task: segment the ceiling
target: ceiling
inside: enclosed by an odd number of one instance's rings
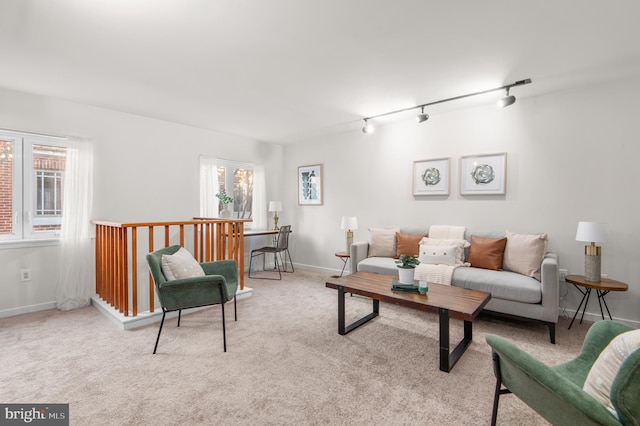
[[[595,1],[578,0],[521,2],[510,0],[459,1],[401,0],[0,0],[0,87],[38,94],[276,143],[290,143],[360,128],[364,117],[499,86],[531,77],[533,84],[513,89],[511,95],[528,96],[636,73],[640,70],[640,2],[635,0]]]

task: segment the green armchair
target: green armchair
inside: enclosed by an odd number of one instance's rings
[[[513,393],[553,425],[640,425],[640,349],[633,352],[622,365],[612,385],[610,398],[619,416],[619,420],[599,402],[582,389],[591,367],[605,347],[618,335],[633,329],[622,324],[611,321],[598,321],[587,332],[580,354],[573,360],[555,367],[550,367],[542,363],[503,338],[489,334],[486,339],[493,351],[494,372],[497,378],[491,424],[496,425],[499,398],[502,394]]]
[[[223,346],[226,353],[226,333],[224,304],[232,299],[234,300],[234,318],[237,322],[236,292],[238,287],[237,266],[235,260],[224,260],[204,263],[200,263],[205,275],[197,277],[178,279],[168,281],[162,270],[162,255],[174,255],[182,246],[175,245],[147,254],[146,258],[155,286],[157,295],[161,305],[163,313],[153,353],[156,352],[166,313],[169,312],[178,311],[178,327],[180,326],[181,310],[185,309],[220,304],[222,312]]]

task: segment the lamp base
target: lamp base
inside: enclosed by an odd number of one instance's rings
[[[345,234],[346,238],[346,253],[350,253],[350,246],[352,245],[353,241],[353,235],[354,235],[353,231],[349,230],[347,230]]]
[[[599,250],[597,254],[585,254],[585,281],[597,283],[601,281],[601,258]]]
[[[273,230],[279,230],[278,223],[278,216],[276,211],[274,214],[274,226]]]

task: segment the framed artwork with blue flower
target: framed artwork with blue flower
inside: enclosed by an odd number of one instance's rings
[[[449,195],[450,191],[450,158],[440,158],[436,159],[430,159],[415,161],[413,163],[413,183],[412,187],[414,196]]]
[[[506,164],[507,152],[501,153],[464,156],[460,158],[460,195],[502,195],[506,194]]]
[[[322,181],[323,177],[322,170],[322,164],[315,165],[303,166],[298,167],[298,205],[322,205],[323,189]]]

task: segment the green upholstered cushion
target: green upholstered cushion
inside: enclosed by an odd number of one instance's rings
[[[490,335],[485,338],[499,358],[500,373],[503,385],[542,416],[553,424],[616,425],[620,424],[612,414],[592,397],[582,390],[582,388],[566,378],[557,370],[546,365],[499,336]]]
[[[633,329],[623,324],[611,321],[598,321],[591,326],[586,335],[579,355],[574,359],[564,364],[559,365],[554,368],[558,373],[578,386],[582,388],[589,372],[593,364],[604,349],[610,342],[614,338],[618,335]]]

